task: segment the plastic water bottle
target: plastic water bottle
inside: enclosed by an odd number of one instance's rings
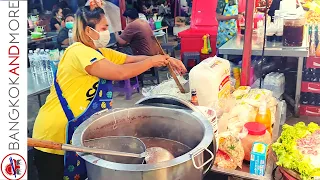
[[[50,55],[50,51],[51,50],[47,49],[45,51],[45,56],[46,66],[46,70],[49,72],[51,72],[50,59],[50,57],[49,53]]]
[[[52,69],[51,67],[50,54],[50,50],[48,49],[45,50],[45,56],[44,54],[46,65],[46,69],[48,81],[49,82],[51,83],[53,79]]]
[[[69,41],[69,45],[72,45],[73,44],[73,40],[72,35],[73,37],[72,32],[72,31],[70,28],[68,32]]]
[[[40,49],[37,48],[34,52],[33,55],[34,64],[36,75],[41,75],[41,66],[40,61],[41,63],[40,59],[39,54]]]
[[[287,105],[285,100],[282,100],[281,102],[282,108],[282,112],[281,110],[282,114],[281,112],[280,125],[281,125],[285,124],[286,120],[287,116],[286,118],[287,114]]]
[[[46,57],[44,49],[41,49],[39,55],[40,65],[42,78],[45,79],[47,74],[46,62],[45,58],[46,60]]]
[[[31,72],[33,77],[35,77],[37,73],[36,71],[36,67],[35,62],[36,64],[34,57],[33,51],[31,50],[29,50],[28,57],[29,59]]]

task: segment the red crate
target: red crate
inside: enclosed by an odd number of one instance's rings
[[[320,93],[320,83],[309,82],[305,82],[303,81],[301,85],[301,92],[305,92],[316,93]]]
[[[308,57],[306,63],[306,68],[320,68],[320,57]]]
[[[309,116],[311,116],[320,117],[320,106],[313,106],[305,105],[301,105],[300,108],[300,115]]]

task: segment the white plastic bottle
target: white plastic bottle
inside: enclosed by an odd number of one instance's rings
[[[36,75],[41,75],[41,66],[40,62],[41,62],[39,55],[39,53],[40,49],[38,48],[34,51],[33,56],[34,63]]]
[[[36,76],[36,68],[35,64],[34,55],[32,50],[29,50],[28,57],[29,59],[31,72],[33,76]]]
[[[45,55],[46,67],[47,71],[50,71],[51,72],[50,57],[50,53],[49,55],[50,51],[51,50],[47,49],[45,51]]]
[[[73,40],[72,35],[73,37],[72,31],[70,28],[68,32],[69,41],[69,45],[72,45],[73,44]]]
[[[46,57],[44,49],[41,49],[39,55],[40,63],[41,73],[44,78],[46,74],[46,60],[45,62]]]

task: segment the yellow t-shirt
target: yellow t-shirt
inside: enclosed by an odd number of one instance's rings
[[[98,51],[86,46],[81,43],[75,43],[68,48],[67,48],[58,66],[57,79],[64,96],[66,99],[75,117],[80,116],[87,107],[95,94],[95,86],[99,83],[99,78],[90,75],[85,71],[85,67],[92,64],[94,62],[104,59],[104,58],[116,64],[124,64],[127,56],[126,55],[108,48],[103,48],[99,49],[100,53]],[[52,141],[62,143],[66,143],[66,127],[68,120],[61,106],[55,90],[54,85],[52,85],[50,89],[50,93],[47,98],[45,103],[40,109],[34,125],[33,134],[33,138]],[[54,150],[43,148],[36,148],[44,152],[55,154],[63,155],[65,151]]]

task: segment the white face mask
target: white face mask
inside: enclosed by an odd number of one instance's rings
[[[96,30],[90,27],[93,30],[99,34],[99,38],[96,40],[95,40],[90,37],[94,44],[96,48],[103,48],[107,46],[110,40],[110,34],[109,30],[104,31],[100,32],[96,31]]]

